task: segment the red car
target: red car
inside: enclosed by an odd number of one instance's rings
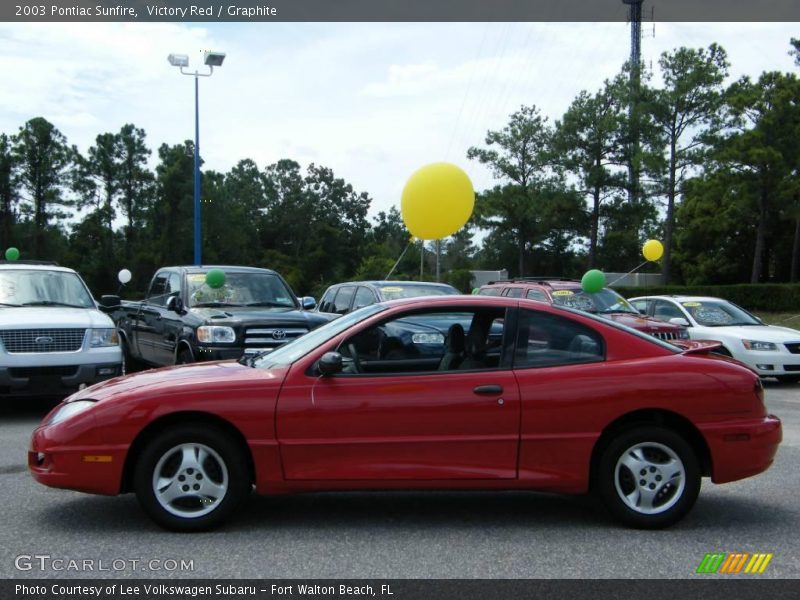
[[[612,514],[628,525],[649,528],[665,527],[687,514],[697,498],[702,475],[720,484],[759,474],[771,465],[782,436],[780,420],[767,413],[759,377],[737,362],[696,349],[685,350],[594,315],[529,300],[478,296],[443,296],[373,304],[334,320],[270,353],[251,358],[158,369],[111,380],[76,393],[52,411],[32,435],[28,464],[35,479],[46,485],[108,495],[134,491],[145,511],[163,527],[185,531],[211,528],[233,513],[252,488],[262,495],[329,490],[410,489],[519,489],[581,494],[596,490]]]

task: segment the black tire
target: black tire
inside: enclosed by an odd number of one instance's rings
[[[195,362],[192,354],[190,350],[186,348],[183,348],[177,353],[175,365],[185,364],[189,364]]]
[[[131,356],[130,349],[127,341],[124,336],[120,336],[120,344],[122,356],[122,374],[128,374],[142,370],[144,367],[142,363]]]
[[[616,435],[604,449],[599,462],[596,483],[603,502],[614,517],[628,526],[645,529],[656,529],[666,527],[676,522],[686,515],[695,503],[700,490],[701,478],[697,456],[685,439],[670,429],[654,426],[643,426],[623,431]]]
[[[242,502],[252,487],[246,458],[236,441],[227,434],[206,424],[188,424],[174,427],[163,432],[146,445],[137,460],[134,475],[134,488],[137,498],[146,514],[162,527],[175,531],[189,532],[208,530],[221,524]]]

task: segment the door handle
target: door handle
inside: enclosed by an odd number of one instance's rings
[[[484,395],[494,395],[503,393],[503,387],[500,385],[482,385],[474,388],[473,391],[475,394]]]

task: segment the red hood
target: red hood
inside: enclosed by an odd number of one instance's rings
[[[155,369],[116,378],[91,386],[72,395],[69,399],[89,398],[100,401],[126,397],[135,394],[138,398],[168,397],[185,396],[198,388],[205,393],[222,392],[232,393],[239,389],[246,388],[253,389],[255,380],[259,380],[258,386],[281,385],[289,367],[280,367],[267,370],[244,366],[234,361],[217,361],[200,363]]]
[[[610,313],[601,315],[614,321],[640,331],[650,334],[658,332],[678,332],[685,328],[677,325],[656,320],[645,316],[628,313]]]

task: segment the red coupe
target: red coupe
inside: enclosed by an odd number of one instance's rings
[[[666,527],[686,515],[697,499],[702,475],[722,484],[764,472],[772,463],[782,436],[780,420],[767,413],[758,375],[736,361],[708,353],[702,343],[685,350],[595,316],[524,299],[475,296],[446,296],[373,304],[337,319],[272,352],[252,358],[158,369],[111,380],[77,392],[53,410],[32,435],[28,464],[34,477],[44,485],[110,495],[134,491],[147,514],[164,527],[177,530],[206,530],[232,514],[254,486],[260,495],[329,490],[407,489],[521,489],[580,494],[595,490],[613,515],[626,524],[646,528]]]

